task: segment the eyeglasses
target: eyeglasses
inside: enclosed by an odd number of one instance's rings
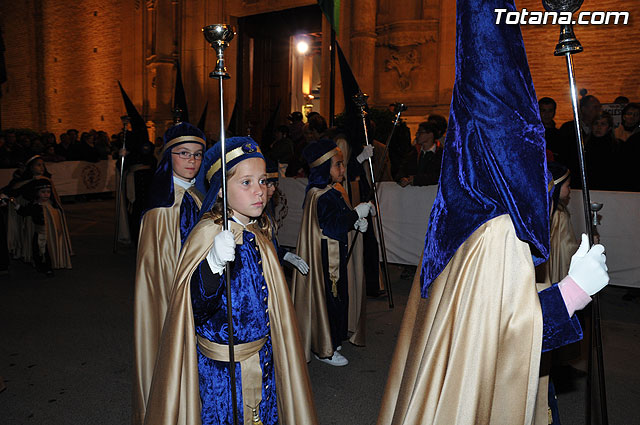
[[[187,151],[181,151],[179,152],[172,152],[173,155],[177,155],[181,159],[188,160],[192,158],[192,157],[196,160],[202,160],[203,156],[203,153],[201,152],[192,153]]]
[[[268,181],[266,185],[268,188],[277,187],[277,182],[269,181]]]

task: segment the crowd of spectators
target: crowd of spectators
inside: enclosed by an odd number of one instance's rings
[[[640,154],[640,105],[620,96],[613,102],[622,106],[621,121],[616,126],[611,115],[602,109],[600,101],[593,95],[584,95],[580,101],[580,123],[585,149],[588,181],[591,189],[640,191],[640,175],[634,162]],[[16,168],[35,155],[40,155],[45,162],[80,161],[96,162],[101,160],[118,157],[122,144],[122,133],[109,136],[106,132],[93,130],[81,133],[71,128],[57,137],[52,133],[37,133],[30,130],[10,130],[0,132],[0,168]],[[302,151],[309,142],[325,137],[334,139],[345,136],[349,139],[354,157],[363,150],[362,123],[346,123],[337,117],[337,127],[329,128],[324,117],[316,112],[310,113],[305,120],[301,112],[293,112],[288,116],[289,123],[278,126],[263,141],[261,148],[267,157],[286,166],[286,176],[306,176],[307,166],[302,157]],[[414,185],[437,184],[437,179],[414,177],[415,172],[439,176],[439,160],[446,130],[446,118],[433,114],[428,120],[420,124],[413,145],[409,128],[402,121],[398,127],[384,159],[376,158],[384,149],[376,149],[374,160],[390,161],[390,172],[385,179],[394,180],[403,185],[410,184]],[[547,96],[539,99],[540,115],[544,126],[549,158],[568,167],[574,177],[571,181],[572,188],[580,188],[579,167],[574,120],[557,127],[555,120],[556,102]],[[370,143],[384,147],[393,117],[391,112],[371,110],[367,126]],[[162,139],[156,141],[155,154],[161,149]],[[435,154],[436,160],[430,158],[431,153]]]
[[[16,130],[10,129],[0,133],[0,168],[17,168],[35,155],[40,155],[46,162],[79,161],[97,162],[106,159],[116,157],[122,145],[122,134],[109,135],[103,131],[90,130],[81,134],[75,129],[70,129],[56,137],[55,134],[46,132],[41,134],[28,130]]]
[[[360,119],[349,121],[348,117],[339,115],[336,119],[336,126],[329,128],[326,119],[317,112],[310,112],[305,120],[301,112],[293,112],[288,116],[289,124],[277,126],[273,135],[266,135],[261,144],[261,150],[270,159],[286,166],[285,175],[289,177],[305,177],[309,169],[302,156],[302,151],[310,142],[324,138],[330,138],[337,142],[341,138],[348,139],[350,158],[355,159],[361,153],[364,146],[364,130]],[[385,144],[391,131],[394,115],[390,110],[371,110],[367,118],[367,134],[370,142],[375,148],[373,156],[376,171],[380,170],[379,181],[399,181],[403,177],[407,177],[407,167],[415,172],[416,167],[422,164],[416,158],[416,147],[420,149],[420,129],[416,135],[416,143],[412,145],[410,130],[402,120],[395,130],[387,152],[385,152]],[[434,128],[431,144],[441,149],[443,136],[446,130],[446,118],[434,114],[428,121],[435,120],[437,124],[430,122],[428,128]],[[415,185],[437,184],[437,178],[440,168],[438,161],[431,161],[429,173],[437,177],[426,183],[419,183],[427,180],[416,178]],[[387,164],[378,166],[382,162]]]
[[[590,189],[599,190],[640,191],[640,173],[636,164],[640,151],[640,103],[630,103],[628,99],[620,97],[613,102],[622,107],[620,123],[616,126],[612,115],[603,109],[599,99],[591,95],[586,95],[581,98],[579,106],[580,128],[584,146],[587,181]],[[546,96],[539,100],[540,115],[545,129],[548,156],[554,161],[567,166],[572,173],[571,187],[578,190],[581,186],[580,171],[576,138],[575,121],[568,121],[558,128],[554,120],[557,102]]]

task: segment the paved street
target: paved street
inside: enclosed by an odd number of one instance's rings
[[[53,278],[48,279],[37,274],[29,265],[13,262],[10,276],[0,276],[0,374],[8,388],[0,394],[0,424],[79,424],[106,425],[130,423],[132,363],[132,307],[135,252],[133,248],[120,247],[117,254],[112,253],[114,200],[69,204],[65,205],[74,247],[73,270],[58,270]],[[309,364],[320,424],[374,424],[398,328],[406,302],[410,281],[399,278],[403,267],[395,266],[391,269],[396,309],[388,310],[386,299],[368,299],[368,347],[358,348],[345,344],[343,352],[351,362],[346,368],[334,368],[314,360]],[[609,287],[601,297],[610,424],[639,424],[640,376],[637,365],[640,348],[640,300],[624,301],[625,288]],[[583,379],[576,381],[575,390],[559,395],[563,424],[583,424]]]

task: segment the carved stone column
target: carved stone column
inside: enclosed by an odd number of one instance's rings
[[[362,91],[370,95],[369,102],[371,104],[377,100],[377,91],[374,90],[374,74],[376,54],[376,26],[377,4],[377,0],[354,0],[352,7],[352,19],[350,55],[348,59],[355,77],[359,84]]]
[[[174,88],[174,72],[176,56],[173,13],[175,8],[169,0],[146,0],[146,9],[145,24],[147,37],[145,41],[146,45],[146,95],[145,110],[147,119],[154,122],[161,133],[171,119],[171,104]]]

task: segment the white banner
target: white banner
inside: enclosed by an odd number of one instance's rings
[[[47,162],[45,164],[57,191],[60,196],[115,191],[115,164],[116,160],[104,160],[96,163],[81,161]],[[6,186],[11,180],[15,169],[0,169],[0,188]]]
[[[392,263],[415,265],[419,263],[424,247],[424,242],[430,211],[437,192],[437,186],[417,187],[408,186],[403,188],[393,182],[381,182],[379,186],[379,196],[388,261]],[[602,243],[606,248],[608,266],[612,285],[640,287],[640,193],[604,191],[590,191],[591,201],[605,204],[599,214],[603,217],[598,228]],[[278,234],[280,245],[295,247],[301,221],[306,179],[280,178],[279,187],[287,197],[289,211]],[[570,210],[576,238],[584,231],[584,216],[581,191],[573,190],[571,195]]]

